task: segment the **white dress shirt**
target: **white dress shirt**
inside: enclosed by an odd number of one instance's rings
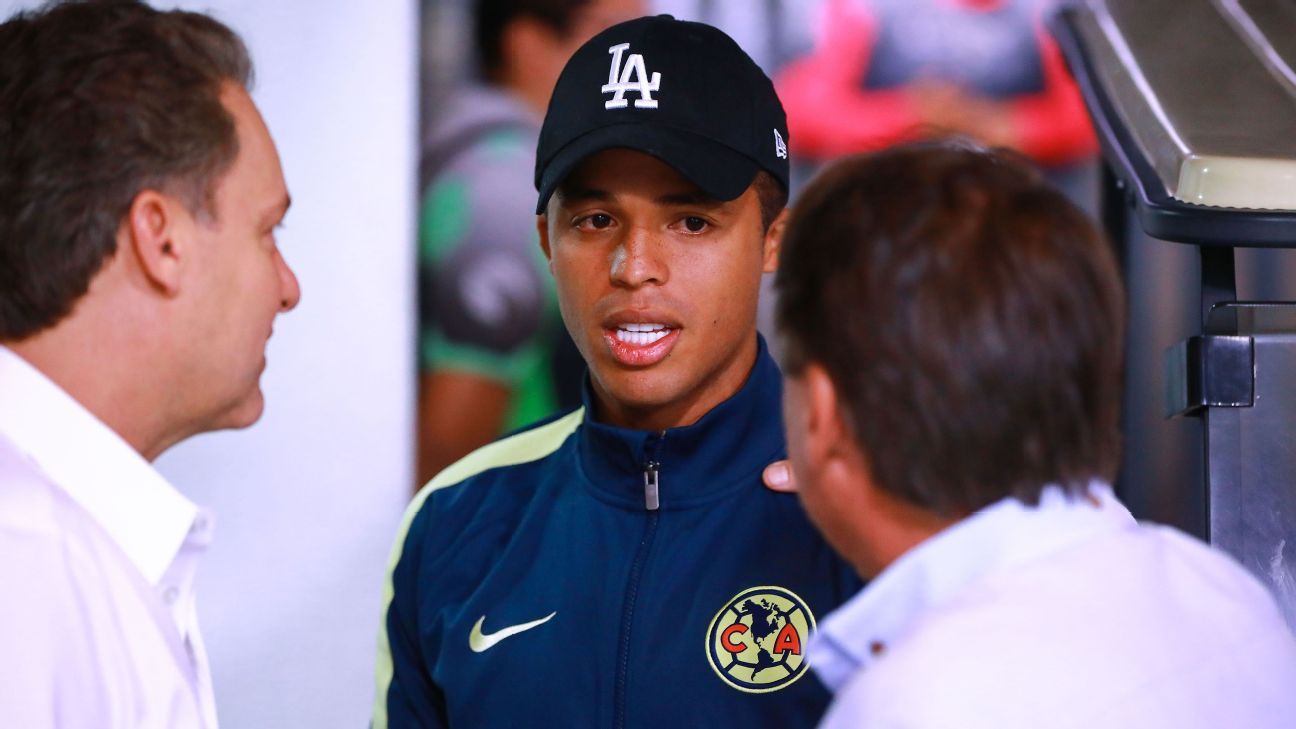
[[[0,726],[28,729],[157,729],[217,727],[208,666],[196,619],[193,588],[197,563],[210,541],[212,518],[182,496],[129,445],[60,388],[9,349],[0,346]]]
[[[1138,525],[1105,484],[1091,484],[1088,498],[1067,498],[1059,487],[1049,487],[1037,509],[1008,498],[946,529],[903,555],[850,601],[825,619],[809,650],[813,667],[836,696],[820,727],[886,729],[1050,729],[1063,727],[1117,729],[1296,729],[1296,644],[1266,589],[1232,559],[1171,528]]]

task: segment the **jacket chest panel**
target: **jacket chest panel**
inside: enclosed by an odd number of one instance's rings
[[[772,507],[761,498],[743,508],[727,499],[707,508],[652,513],[618,509],[569,493],[558,499],[541,520],[522,519],[512,537],[482,558],[484,579],[461,600],[444,604],[435,628],[434,681],[444,688],[451,722],[483,726],[511,726],[524,714],[534,726],[638,726],[666,719],[683,726],[728,725],[738,720],[796,726],[820,714],[829,697],[802,662],[813,622],[854,592],[840,590],[843,567],[809,528],[798,510]]]

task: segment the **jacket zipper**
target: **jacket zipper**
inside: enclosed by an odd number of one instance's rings
[[[645,509],[653,513],[659,509],[659,472],[660,464],[655,461],[650,461],[645,465],[644,478]]]
[[[618,729],[625,729],[627,706],[627,681],[630,657],[632,626],[644,565],[653,543],[659,516],[659,476],[660,464],[655,458],[661,451],[663,433],[655,444],[654,457],[649,459],[644,465],[644,503],[646,514],[645,528],[632,563],[627,586],[614,692],[614,726]]]

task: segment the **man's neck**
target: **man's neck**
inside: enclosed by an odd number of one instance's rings
[[[712,376],[704,378],[693,391],[666,403],[643,405],[619,401],[603,388],[595,378],[591,377],[595,408],[594,416],[597,421],[610,425],[635,430],[659,432],[672,428],[685,427],[695,424],[716,407],[735,395],[743,388],[756,364],[759,350],[754,333],[749,347],[741,348],[730,363]]]
[[[874,488],[866,504],[860,504],[855,547],[850,555],[845,555],[860,575],[866,579],[871,579],[912,549],[959,521],[956,517],[945,517],[913,505]]]
[[[93,336],[78,336],[80,323],[66,320],[55,327],[18,342],[8,342],[5,346],[38,370],[129,444],[147,460],[151,461],[182,437],[167,437],[166,403],[154,402],[159,374],[137,359],[126,361],[109,353],[122,351],[120,347],[109,346]]]
[[[617,401],[594,384],[594,420],[609,425],[634,430],[661,432],[671,428],[684,427],[695,423],[708,412],[710,408],[696,414],[693,413],[692,403],[674,404],[658,407],[653,406],[639,407]]]

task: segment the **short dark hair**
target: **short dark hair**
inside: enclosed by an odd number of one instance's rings
[[[161,12],[131,0],[51,3],[36,11],[20,13],[0,25],[0,341],[24,339],[59,322],[87,290],[92,278],[116,251],[116,234],[135,197],[145,188],[165,189],[181,196],[194,212],[207,212],[214,183],[238,155],[234,121],[220,100],[223,81],[249,86],[252,70],[246,47],[233,31],[205,15],[179,11]]]
[[[787,205],[789,198],[789,193],[773,175],[765,170],[758,171],[753,183],[759,199],[762,229],[767,231],[777,217]]]
[[[503,62],[502,38],[505,28],[516,18],[529,17],[540,21],[561,35],[565,35],[573,24],[575,14],[593,0],[477,0],[475,7],[475,44],[477,61],[482,75],[490,80],[498,73]]]
[[[1111,248],[1090,220],[1020,157],[947,142],[912,145],[837,162],[808,187],[789,217],[777,279],[777,321],[785,341],[785,367],[794,375],[815,361],[828,371],[877,486],[910,503],[945,516],[962,516],[1010,495],[1032,505],[1049,482],[1080,491],[1090,479],[1112,477],[1118,464],[1124,298]]]

